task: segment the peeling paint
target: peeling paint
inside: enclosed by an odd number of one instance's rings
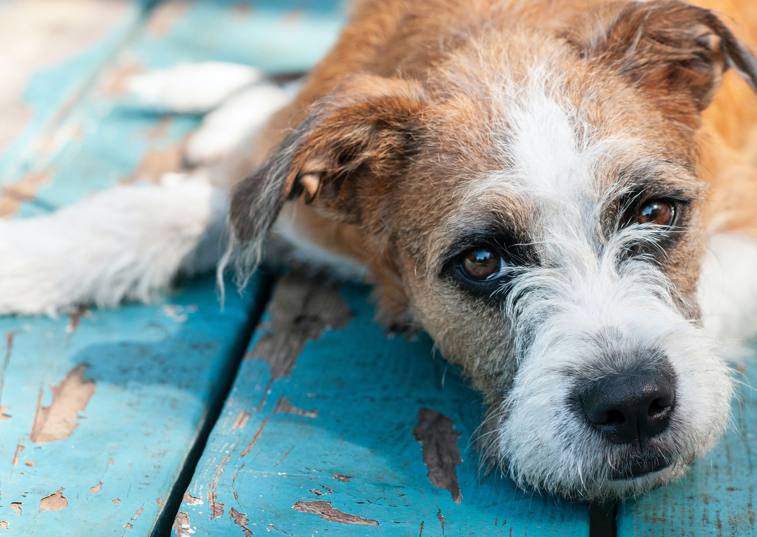
[[[25,447],[22,443],[23,441],[23,437],[17,444],[16,449],[14,455],[12,459],[12,465],[15,465],[14,466],[18,463],[19,459],[19,454],[24,451]]]
[[[157,498],[156,501],[157,504],[162,507],[163,506],[163,502],[162,498]]]
[[[248,446],[241,455],[240,459],[244,458],[252,449],[261,436],[264,429],[267,423],[269,418],[267,416],[256,433]]]
[[[43,511],[56,511],[64,509],[68,507],[68,501],[61,493],[64,489],[62,486],[57,492],[48,496],[43,498],[40,502],[39,509]]]
[[[204,504],[201,497],[195,497],[189,494],[190,493],[185,493],[184,497],[183,498],[183,502],[186,503],[191,506]],[[159,498],[158,502],[160,506],[161,505],[163,505]]]
[[[340,523],[349,525],[380,526],[376,520],[366,519],[358,516],[345,513],[336,509],[331,506],[331,502],[319,501],[311,501],[307,502],[299,501],[291,508],[300,512],[314,514],[327,521]]]
[[[121,503],[121,500],[118,498],[116,498],[110,501],[112,502],[110,503],[117,504]]]
[[[301,409],[291,404],[289,398],[282,396],[277,402],[274,410],[274,414],[283,413],[298,415],[313,418],[317,418],[319,414],[319,410],[313,410],[309,411]]]
[[[172,527],[175,530],[178,537],[188,537],[192,532],[190,525],[190,521],[189,517],[187,513],[179,512],[176,516],[174,523]]]
[[[47,443],[62,440],[68,438],[78,426],[78,414],[85,409],[96,388],[95,381],[84,381],[84,375],[88,366],[82,364],[71,370],[65,378],[58,386],[52,386],[53,400],[49,407],[41,407],[42,389],[40,389],[36,413],[33,422],[30,438],[33,443]]]
[[[456,443],[461,433],[454,431],[453,420],[436,411],[424,408],[419,411],[417,416],[418,422],[413,432],[413,436],[421,443],[424,463],[428,469],[428,478],[434,486],[449,491],[455,503],[461,504],[462,496],[457,480],[456,465],[463,463]]]
[[[94,486],[90,487],[90,492],[91,494],[95,494],[99,492],[102,488],[102,482],[97,482],[99,483]]]
[[[342,329],[352,317],[352,312],[338,290],[323,277],[308,277],[302,274],[291,273],[283,277],[276,286],[273,296],[268,308],[271,319],[267,327],[270,330],[259,339],[252,350],[245,355],[245,359],[261,358],[270,365],[270,378],[258,409],[262,409],[266,399],[266,395],[275,381],[290,376],[292,370],[307,341],[319,339],[322,332],[327,328]]]
[[[46,171],[30,173],[14,184],[0,187],[0,217],[10,217],[17,213],[22,202],[26,201],[33,200],[38,189],[52,178],[55,172],[51,170]]]
[[[80,306],[70,315],[68,324],[66,328],[66,333],[71,333],[75,332],[78,328],[80,324],[82,318],[91,316],[90,311],[82,306]]]
[[[237,415],[234,421],[231,426],[232,429],[235,430],[243,429],[247,424],[251,415],[249,412],[242,410]]]
[[[6,521],[0,521],[0,529],[9,530],[9,523]]]
[[[350,482],[350,480],[352,476],[348,476],[336,474],[333,474],[333,477],[338,480],[342,482]]]
[[[221,464],[216,466],[216,473],[213,482],[208,484],[207,498],[211,511],[211,520],[222,517],[224,513],[224,504],[217,501],[217,489],[220,478],[226,464],[230,459],[230,454],[221,460]]]
[[[125,529],[129,530],[133,529],[133,527],[131,523],[128,523],[122,527],[126,528]]]
[[[235,524],[243,530],[245,537],[250,537],[254,533],[247,528],[249,521],[246,515],[237,511],[232,507],[229,512],[229,518],[233,520]]]
[[[32,461],[27,461],[26,460],[25,465],[29,467],[33,467],[34,466],[34,462]]]
[[[139,517],[143,512],[144,511],[143,507],[140,507],[135,513],[135,514],[131,519],[132,521]]]
[[[7,414],[5,412],[11,408],[7,406],[0,406],[0,422],[7,420],[12,418],[12,416]]]
[[[326,492],[325,492],[318,489],[311,489],[308,491],[318,496],[322,495],[326,495],[330,493]]]
[[[10,502],[10,506],[17,514],[21,515],[22,511],[22,502]]]

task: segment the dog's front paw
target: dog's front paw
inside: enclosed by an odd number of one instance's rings
[[[128,91],[145,105],[168,112],[185,113],[205,113],[215,108],[234,93],[263,79],[261,71],[253,67],[235,64],[218,62],[205,62],[193,64],[181,64],[168,69],[151,71],[131,77],[127,83]]]

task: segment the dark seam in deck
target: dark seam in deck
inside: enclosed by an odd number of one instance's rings
[[[238,339],[237,344],[232,353],[233,357],[226,369],[221,375],[221,382],[214,390],[209,399],[210,404],[196,438],[188,452],[178,476],[172,487],[164,507],[157,519],[150,536],[155,537],[165,537],[170,536],[174,522],[181,506],[184,495],[190,485],[198,464],[205,449],[209,437],[219,417],[237,374],[249,342],[257,327],[272,295],[276,280],[274,276],[258,272],[259,276],[262,280],[254,297],[254,307],[251,311],[247,326]]]
[[[589,537],[617,537],[617,527],[618,503],[615,501],[600,503],[592,503],[589,508]]]

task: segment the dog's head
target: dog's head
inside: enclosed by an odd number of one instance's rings
[[[722,432],[728,419],[731,382],[728,369],[703,333],[696,293],[705,240],[700,207],[706,190],[697,175],[697,136],[701,112],[709,105],[725,69],[732,68],[756,86],[757,63],[714,14],[676,1],[620,2],[592,12],[551,37],[543,32],[501,30],[492,24],[452,50],[420,80],[355,76],[316,106],[307,119],[288,136],[278,151],[235,191],[231,219],[240,242],[259,243],[285,201],[299,198],[334,220],[360,226],[369,263],[384,293],[383,306],[397,316],[408,312],[429,332],[447,359],[462,364],[490,404],[481,439],[487,459],[501,465],[519,482],[571,497],[588,498],[636,494],[677,475]]]

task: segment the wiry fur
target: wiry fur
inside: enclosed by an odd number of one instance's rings
[[[480,434],[483,456],[522,484],[579,499],[632,496],[680,475],[724,431],[733,382],[716,337],[745,337],[754,327],[757,282],[739,263],[757,261],[757,167],[753,144],[757,113],[754,95],[729,69],[757,88],[757,60],[709,8],[724,8],[756,29],[757,17],[728,0],[700,0],[701,9],[678,1],[478,0],[359,0],[354,4],[353,19],[328,57],[314,70],[293,102],[275,115],[262,135],[205,173],[216,185],[235,185],[229,215],[234,234],[220,268],[234,262],[242,277],[258,264],[269,232],[301,249],[295,258],[335,264],[344,275],[365,271],[376,285],[381,319],[390,323],[411,321],[430,333],[445,358],[462,366],[490,407]],[[194,225],[164,226],[151,235],[157,247],[143,251],[141,239],[157,214],[132,204],[125,208],[145,219],[132,223],[110,217],[115,227],[130,226],[123,235],[101,233],[128,254],[125,277],[94,253],[93,278],[78,264],[65,279],[40,260],[53,249],[28,253],[0,234],[0,253],[18,260],[0,268],[0,278],[27,282],[0,299],[0,311],[52,311],[80,301],[111,302],[127,297],[143,298],[191,261],[208,225],[214,230],[224,211],[176,214],[169,208],[160,216],[177,223],[195,217]],[[675,386],[675,403],[667,429],[645,441],[615,444],[589,424],[577,395],[583,385],[616,374],[646,369],[667,370]],[[456,278],[455,259],[483,241],[510,255],[509,279],[488,294],[477,294]],[[86,203],[37,222],[9,222],[6,235],[26,232],[24,244],[55,226],[73,226],[72,244],[90,237],[88,229],[103,216]],[[680,211],[673,230],[635,224],[640,202],[674,198]],[[633,479],[625,477],[636,460],[664,459],[667,468]],[[240,81],[213,90],[215,105],[228,98]],[[178,107],[209,106],[205,92],[197,99],[177,99]],[[115,198],[92,198],[113,213]],[[207,202],[214,192],[209,188],[191,203]],[[141,278],[152,267],[159,267],[154,278]],[[746,319],[737,328],[728,318]]]

